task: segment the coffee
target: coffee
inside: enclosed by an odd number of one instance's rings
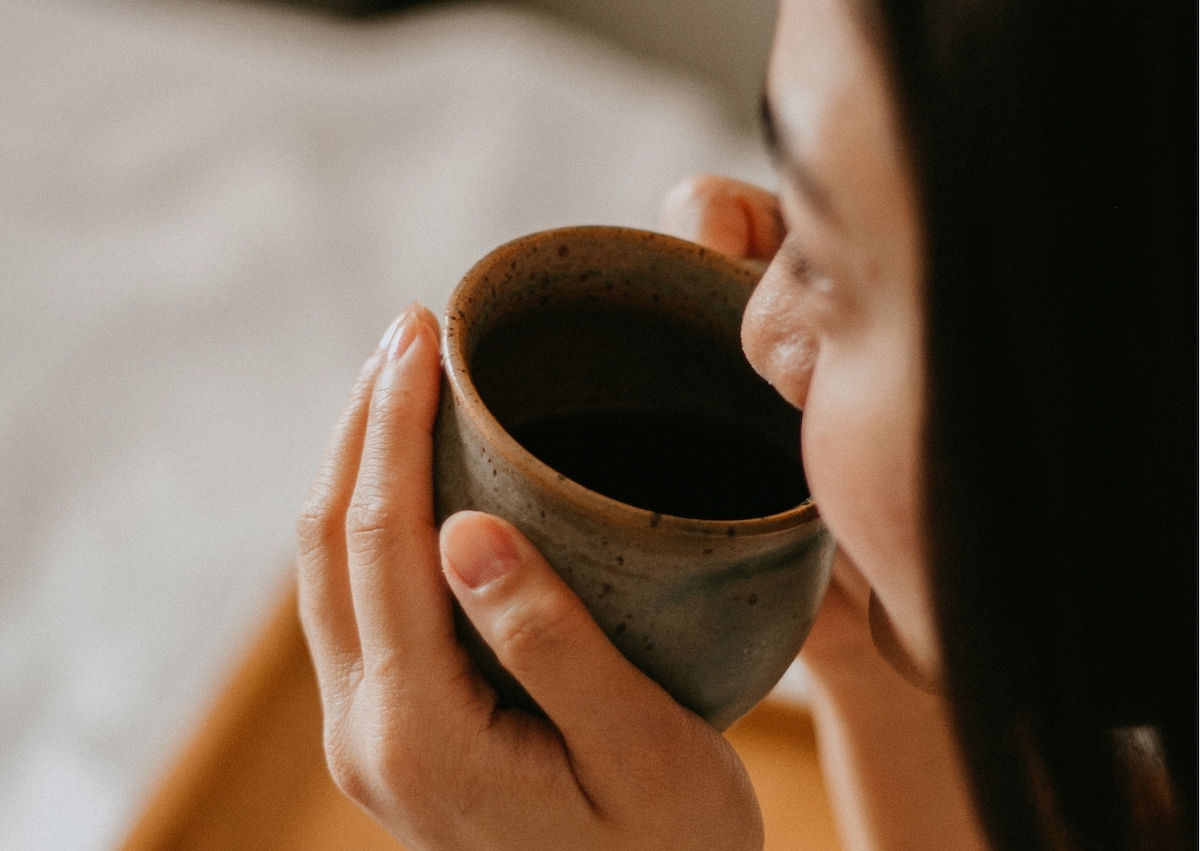
[[[777,514],[796,507],[808,497],[799,456],[799,415],[747,364],[735,337],[653,303],[635,307],[569,299],[505,317],[484,335],[472,357],[472,369],[481,398],[503,427],[535,457],[576,483],[621,502],[658,513],[703,520],[740,520]]]
[[[618,410],[550,416],[513,430],[513,436],[535,457],[579,484],[621,502],[658,513],[698,519],[725,520],[749,519],[783,512],[802,503],[808,496],[799,459],[740,424],[682,412]]]

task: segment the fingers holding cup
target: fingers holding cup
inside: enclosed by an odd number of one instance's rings
[[[431,667],[455,647],[449,596],[438,567],[437,536],[432,504],[432,429],[437,410],[440,369],[435,321],[425,308],[415,307],[406,312],[391,338],[371,398],[358,474],[346,515],[346,537],[351,587],[365,665],[393,665],[402,659],[405,668],[420,668],[406,660],[418,660]]]
[[[785,230],[776,196],[760,187],[734,179],[710,175],[697,175],[682,181],[666,194],[661,206],[659,226],[665,233],[701,244],[735,258],[769,262],[783,241]]]

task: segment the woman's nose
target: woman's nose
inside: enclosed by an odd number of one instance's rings
[[[743,350],[753,368],[779,392],[786,401],[798,408],[803,408],[808,393],[817,353],[817,338],[811,326],[798,288],[789,283],[782,261],[778,257],[768,267],[752,296],[743,315],[741,334]]]

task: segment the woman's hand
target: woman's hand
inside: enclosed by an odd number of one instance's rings
[[[681,182],[668,192],[661,205],[659,226],[665,233],[695,242],[737,259],[770,262],[786,235],[777,197],[766,190],[748,183],[712,175],[698,175]]]
[[[497,517],[461,512],[435,528],[432,504],[432,436],[440,379],[436,321],[426,309],[406,309],[367,362],[342,415],[299,523],[301,613],[320,684],[327,758],[337,784],[414,851],[513,849],[761,849],[762,829],[757,804],[742,765],[724,738],[628,663],[604,636],[579,601],[522,535]],[[452,593],[491,648],[547,714],[547,719],[496,706],[496,697],[455,638]]]

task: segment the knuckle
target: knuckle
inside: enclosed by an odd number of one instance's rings
[[[349,798],[365,806],[369,803],[371,796],[371,786],[361,763],[351,746],[344,723],[327,724],[325,728],[324,743],[325,756],[330,775],[336,786]]]
[[[366,495],[356,494],[347,510],[345,526],[348,547],[354,554],[362,554],[377,550],[390,533],[394,520],[392,507],[389,500],[378,494]]]
[[[324,740],[325,757],[331,778],[344,794],[370,811],[393,804],[406,808],[421,807],[432,775],[433,766],[422,765],[421,755],[414,747],[414,730],[408,727],[390,711],[373,700],[367,700],[371,705],[364,713],[361,703],[358,709],[326,725]]]
[[[354,801],[364,806],[369,806],[370,800],[370,786],[356,763],[348,761],[332,755],[327,752],[327,765],[333,782],[344,795]]]
[[[341,532],[341,525],[337,517],[335,496],[330,488],[318,482],[310,492],[301,509],[296,525],[296,533],[299,540],[302,553],[307,554],[328,546]]]
[[[441,709],[414,707],[392,688],[382,688],[368,676],[360,685],[353,705],[326,717],[324,746],[329,773],[334,783],[346,796],[385,822],[399,836],[428,836],[445,832],[447,826],[475,818],[479,802],[495,792],[496,774],[479,760],[480,738],[487,725],[448,725]]]
[[[578,603],[564,595],[547,592],[512,608],[497,622],[494,636],[496,653],[508,666],[519,668],[524,660],[533,660],[560,653],[570,639],[572,626],[578,615]]]

